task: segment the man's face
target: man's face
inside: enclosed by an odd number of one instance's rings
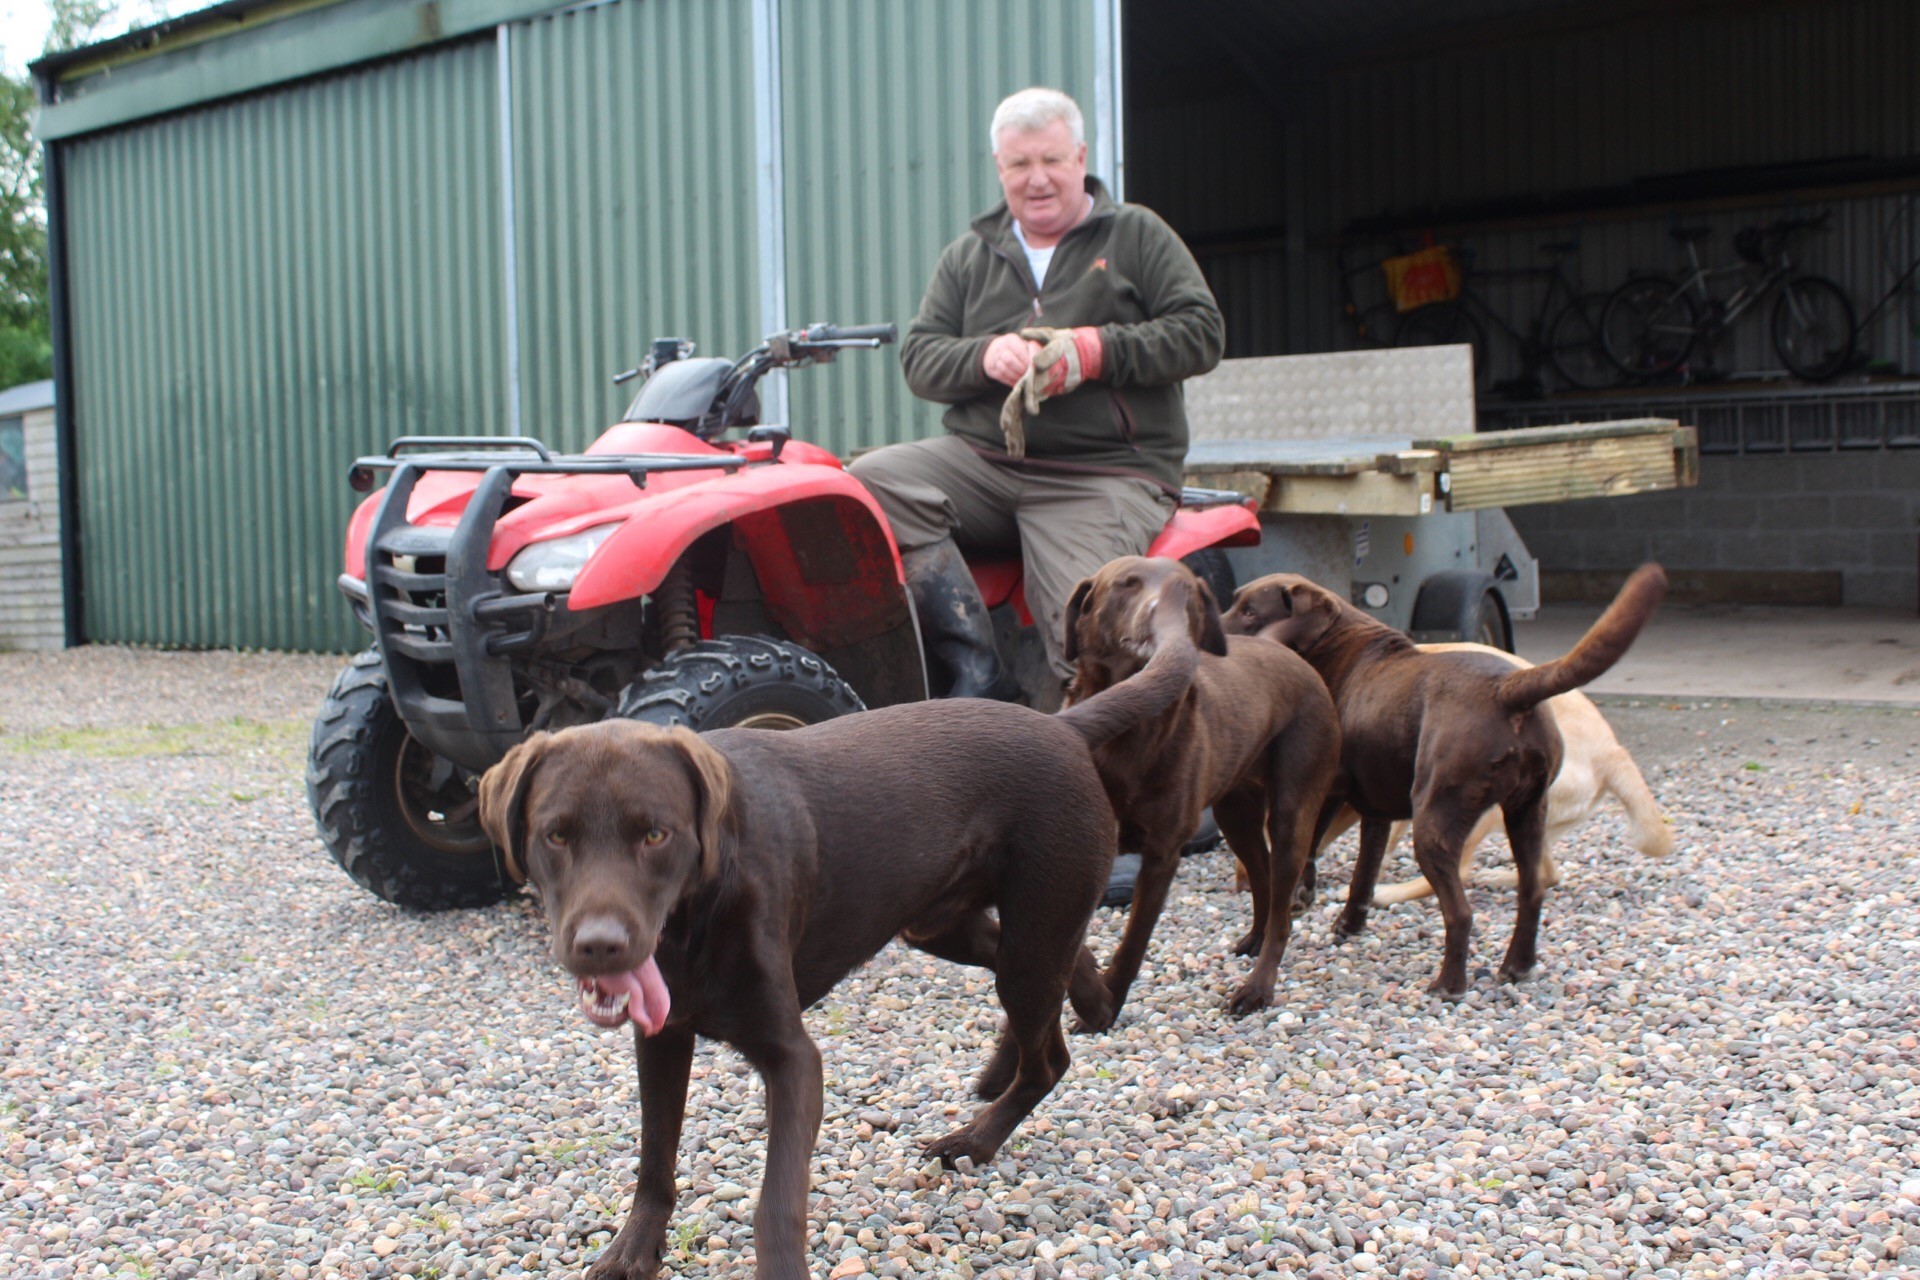
[[[999,177],[1010,211],[1031,240],[1053,241],[1077,224],[1085,210],[1086,144],[1073,142],[1070,128],[1065,121],[1055,120],[1037,131],[1002,130],[995,157]]]

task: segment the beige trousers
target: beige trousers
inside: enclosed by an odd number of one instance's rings
[[[962,549],[1017,553],[1023,557],[1025,598],[1044,640],[1048,663],[1063,680],[1073,673],[1062,657],[1065,607],[1076,584],[1115,557],[1143,554],[1177,509],[1173,498],[1153,482],[1128,476],[1069,474],[1000,465],[986,460],[959,438],[950,435],[881,448],[856,460],[850,469],[872,492],[889,519],[898,545],[905,551],[951,536]]]

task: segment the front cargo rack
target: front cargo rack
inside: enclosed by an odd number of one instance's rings
[[[527,437],[402,436],[394,440],[385,454],[358,457],[348,471],[348,483],[356,492],[365,493],[373,490],[376,472],[413,464],[432,470],[484,472],[501,466],[516,474],[624,474],[638,487],[645,488],[647,474],[655,472],[738,469],[749,464],[749,459],[734,455],[689,456],[676,454],[556,455],[542,441]],[[405,451],[431,450],[430,457],[401,456]]]

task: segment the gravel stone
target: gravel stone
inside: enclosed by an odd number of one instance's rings
[[[1299,923],[1272,1011],[1234,1021],[1222,1009],[1248,963],[1225,952],[1248,918],[1223,853],[1186,860],[1130,1004],[1111,1033],[1070,1037],[1070,1073],[988,1167],[953,1174],[928,1165],[922,1146],[974,1112],[969,1086],[1000,1024],[990,977],[893,946],[808,1012],[828,1079],[809,1210],[814,1275],[901,1277],[1494,1276],[1682,1277],[1915,1274],[1920,1263],[1920,809],[1910,766],[1920,718],[1904,712],[1644,700],[1604,704],[1676,826],[1677,853],[1657,862],[1624,847],[1616,814],[1597,819],[1558,852],[1567,878],[1546,905],[1539,978],[1511,988],[1488,977],[1511,926],[1512,894],[1476,886],[1475,985],[1457,1004],[1423,994],[1440,956],[1440,920],[1429,902],[1376,912],[1360,938],[1333,941],[1352,845],[1327,855],[1322,904]],[[420,917],[384,905],[351,884],[319,846],[301,782],[307,729],[341,657],[95,649],[0,656],[9,699],[0,709],[0,966],[0,1276],[326,1279],[579,1275],[608,1243],[632,1193],[639,1119],[630,1038],[586,1024],[548,957],[537,903]],[[748,1272],[765,1152],[765,1091],[733,1051],[704,1045],[695,1061],[665,1273],[704,1280]],[[1107,954],[1125,917],[1101,911],[1090,937]]]

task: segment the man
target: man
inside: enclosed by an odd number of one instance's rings
[[[1115,203],[1098,180],[1087,176],[1083,118],[1071,97],[1034,87],[1003,100],[989,131],[1004,200],[945,249],[901,350],[905,375],[915,395],[947,404],[945,437],[877,449],[852,465],[890,518],[927,648],[948,669],[951,695],[1013,699],[1018,687],[998,659],[988,613],[956,544],[1022,552],[1026,593],[1054,673],[1064,681],[1072,672],[1062,655],[1065,604],[1076,583],[1116,556],[1143,553],[1176,509],[1188,436],[1179,383],[1217,365],[1225,342],[1222,315],[1193,257],[1171,228],[1145,207]]]

